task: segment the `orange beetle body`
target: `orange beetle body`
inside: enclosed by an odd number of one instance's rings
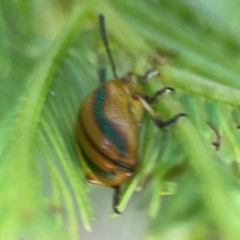
[[[85,158],[86,163],[90,171],[88,172],[87,177],[90,182],[111,187],[119,186],[123,183],[131,176],[135,169],[138,159],[138,136],[139,124],[141,123],[143,112],[142,104],[134,97],[136,93],[141,94],[141,92],[129,81],[118,79],[114,79],[105,83],[89,95],[85,100],[79,111],[76,124],[77,140],[79,145]]]

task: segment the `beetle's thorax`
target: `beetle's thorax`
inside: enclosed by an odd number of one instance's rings
[[[143,112],[143,108],[140,102],[135,98],[135,94],[141,94],[141,91],[138,89],[136,87],[132,82],[128,81],[122,81],[118,79],[117,79],[106,82],[102,87],[106,88],[106,102],[109,114],[110,119],[111,117],[111,113],[115,114],[119,114],[118,116],[120,121],[121,118],[125,119],[125,122],[131,122],[131,124],[138,125],[142,120]]]

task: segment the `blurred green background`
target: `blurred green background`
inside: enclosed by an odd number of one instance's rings
[[[155,0],[123,1],[91,0],[86,1],[68,0],[8,0],[0,3],[0,169],[0,187],[1,191],[0,206],[0,239],[178,239],[226,239],[231,240],[238,239],[240,235],[240,193],[239,189],[240,133],[236,127],[240,122],[239,108],[240,104],[240,33],[239,29],[240,15],[240,4],[238,0],[201,1],[193,0],[171,1]],[[170,94],[161,98],[154,106],[164,120],[180,112],[186,112],[188,117],[167,130],[159,131],[146,114],[140,137],[140,162],[136,175],[124,186],[119,208],[125,212],[117,218],[110,218],[113,189],[90,185],[86,182],[75,146],[74,125],[78,109],[86,95],[99,85],[98,78],[98,70],[102,67],[106,67],[108,80],[112,78],[111,71],[100,36],[98,26],[98,13],[104,13],[106,20],[106,26],[111,49],[115,60],[119,77],[130,71],[141,74],[150,69],[158,69],[162,75],[146,83],[144,90],[150,94],[164,86],[170,86],[176,89],[176,94]],[[221,135],[221,145],[218,152],[211,143],[217,140],[215,130]],[[138,188],[142,188],[142,192],[133,192]]]

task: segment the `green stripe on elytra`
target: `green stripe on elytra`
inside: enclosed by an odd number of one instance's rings
[[[118,161],[116,161],[110,158],[106,155],[99,149],[97,147],[92,141],[89,137],[84,128],[82,128],[83,133],[88,142],[90,143],[92,148],[93,148],[104,158],[110,162],[124,171],[131,173],[133,173],[134,169],[126,164],[122,162]],[[88,165],[91,169],[91,170],[95,171],[99,174],[103,176],[107,176],[110,177],[114,176],[114,174],[113,172],[109,172],[102,170],[97,166],[95,164],[91,159],[87,157],[85,153],[83,153],[83,154],[85,158],[85,160],[88,164]],[[83,152],[83,150],[81,151]],[[82,126],[82,123],[81,124]]]
[[[110,159],[107,159],[111,161],[111,163],[112,163],[124,171],[131,173],[133,173],[134,169],[133,171],[133,168],[124,163],[119,161],[115,161]]]
[[[120,154],[124,155],[126,152],[126,145],[123,138],[121,137],[109,120],[105,117],[104,112],[104,105],[106,94],[106,88],[104,87],[100,87],[96,92],[95,97],[93,103],[93,110],[95,119],[99,128],[104,135],[113,143],[114,143],[120,153]]]
[[[102,176],[112,178],[110,177],[114,177],[116,174],[115,172],[107,171],[104,170],[99,167],[87,156],[83,150],[82,149],[82,153],[85,161],[91,170]]]

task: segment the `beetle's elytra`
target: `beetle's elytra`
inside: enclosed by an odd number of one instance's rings
[[[168,90],[174,90],[168,87],[156,92],[155,96],[149,97],[143,91],[137,88],[135,84],[131,80],[133,76],[140,80],[145,80],[158,73],[157,71],[148,71],[144,76],[140,76],[134,73],[130,72],[120,79],[117,75],[115,65],[109,47],[105,31],[104,16],[100,15],[99,17],[100,31],[113,72],[114,79],[106,82],[105,79],[101,79],[101,86],[87,96],[78,113],[76,124],[76,135],[78,145],[84,157],[84,162],[88,169],[86,176],[89,182],[109,187],[115,188],[114,211],[118,214],[118,202],[120,190],[120,186],[131,177],[135,170],[139,159],[138,152],[138,135],[140,123],[142,122],[143,112],[145,110],[149,113],[156,125],[160,128],[164,127],[177,121],[178,118],[186,115],[183,113],[178,114],[167,122],[162,121],[153,110],[150,105],[153,102],[161,95]]]

